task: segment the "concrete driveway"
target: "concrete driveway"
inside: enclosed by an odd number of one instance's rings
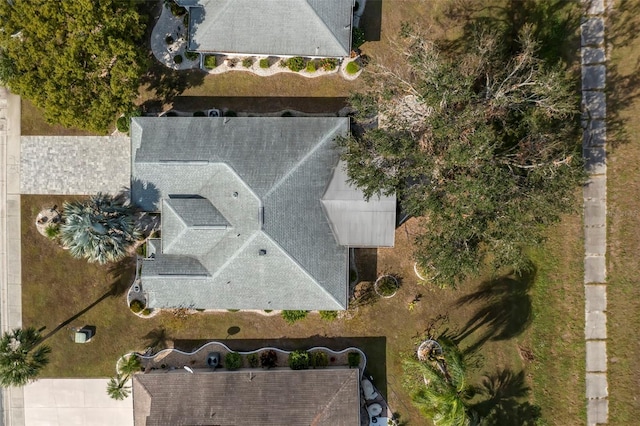
[[[74,425],[93,426],[133,426],[133,400],[131,396],[122,401],[113,400],[107,395],[106,390],[108,379],[41,379],[24,387],[24,404],[25,426],[70,426]]]

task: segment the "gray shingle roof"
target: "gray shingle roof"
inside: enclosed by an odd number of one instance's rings
[[[287,369],[202,372],[191,374],[184,372],[137,374],[133,376],[133,390],[134,422],[136,426],[193,425],[278,425],[351,426],[360,424],[359,413],[359,369],[342,369],[294,370]]]
[[[190,6],[189,31],[189,49],[205,52],[271,55],[343,57],[349,55],[350,49],[353,0],[274,0],[266,1],[244,0],[190,0],[182,4]]]
[[[348,132],[348,118],[192,118],[168,117],[163,118],[134,118],[132,125],[132,180],[141,184],[132,186],[132,199],[147,210],[156,211],[163,205],[163,252],[156,251],[155,260],[145,262],[142,272],[142,287],[149,297],[149,307],[191,307],[215,309],[345,309],[347,304],[347,249],[337,243],[320,202],[339,157],[333,141],[336,136]],[[226,229],[190,229],[186,222],[202,220],[205,213],[212,215],[210,222],[227,221]],[[182,194],[199,195],[211,203],[189,201],[174,196]],[[193,266],[195,272],[184,272]],[[182,257],[186,264],[178,264]]]

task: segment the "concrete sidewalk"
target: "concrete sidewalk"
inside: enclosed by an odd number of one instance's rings
[[[21,112],[20,97],[9,93],[6,89],[0,86],[0,167],[2,171],[0,175],[0,325],[3,332],[10,329],[22,326],[21,291],[21,250],[20,209],[20,118]],[[4,426],[24,426],[23,393],[21,388],[5,388],[2,393]]]

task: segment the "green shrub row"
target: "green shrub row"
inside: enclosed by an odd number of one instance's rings
[[[304,310],[283,310],[281,314],[283,318],[287,323],[292,324],[307,317],[308,313],[308,311]]]

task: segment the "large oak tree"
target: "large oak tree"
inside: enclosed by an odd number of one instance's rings
[[[144,70],[145,54],[141,47],[145,28],[144,19],[137,12],[135,3],[130,0],[84,0],[62,1],[38,0],[5,0],[0,3],[0,80],[14,92],[30,100],[43,110],[47,121],[104,133],[115,120],[117,114],[130,111],[139,86],[139,78]]]
[[[496,32],[476,32],[473,40],[463,52],[446,53],[417,33],[409,31],[398,45],[404,56],[394,67],[373,64],[367,89],[351,98],[361,130],[339,141],[351,180],[368,195],[396,193],[407,214],[425,217],[426,227],[416,239],[416,261],[440,283],[453,285],[478,272],[488,260],[497,268],[508,267],[521,271],[527,264],[524,251],[527,246],[541,242],[545,225],[555,222],[575,206],[575,190],[583,179],[579,132],[579,98],[574,81],[565,69],[547,64],[538,57],[538,47],[531,28],[525,26],[515,44]]]

